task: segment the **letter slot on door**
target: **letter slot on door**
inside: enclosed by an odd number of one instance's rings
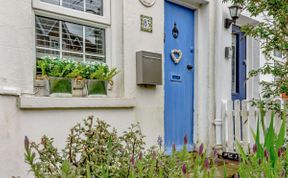
[[[149,52],[145,51],[138,51],[136,54],[136,65],[137,81],[137,85],[162,85],[162,54]]]

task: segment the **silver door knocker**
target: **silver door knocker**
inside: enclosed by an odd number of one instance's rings
[[[174,22],[174,26],[172,32],[173,37],[176,39],[178,38],[179,34],[179,30],[178,30],[176,22]]]
[[[179,49],[174,49],[172,50],[171,51],[171,58],[175,64],[177,64],[181,61],[182,57],[182,51]]]

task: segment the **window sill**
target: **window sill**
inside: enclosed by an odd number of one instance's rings
[[[19,108],[24,109],[71,109],[75,108],[80,109],[103,108],[132,108],[136,106],[136,102],[135,98],[105,98],[97,97],[99,98],[94,97],[80,98],[72,97],[74,98],[47,97],[25,96],[20,96],[19,99],[18,104]]]

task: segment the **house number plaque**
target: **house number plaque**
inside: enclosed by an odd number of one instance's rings
[[[156,0],[140,0],[140,1],[144,6],[149,7],[153,6],[154,5]]]

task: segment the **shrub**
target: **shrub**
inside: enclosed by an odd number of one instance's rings
[[[266,129],[264,122],[265,111],[262,108],[260,111],[260,118],[258,119],[256,133],[253,133],[255,139],[255,143],[251,152],[247,155],[244,151],[242,147],[238,143],[238,149],[241,155],[241,162],[239,170],[240,177],[268,177],[270,178],[287,177],[288,152],[286,151],[285,144],[286,120],[287,116],[285,110],[286,112],[286,106],[282,114],[282,122],[281,127],[278,133],[274,130],[274,113],[271,114],[270,124],[267,130]],[[262,127],[262,131],[264,136],[264,143],[260,143],[260,131],[261,133],[260,127]]]
[[[31,170],[37,178],[51,177],[52,178],[65,177],[69,178],[116,177],[125,177],[129,178],[140,177],[150,177],[148,178],[160,177],[214,177],[215,170],[214,163],[215,159],[209,159],[206,155],[203,144],[193,153],[187,151],[185,142],[181,152],[175,152],[175,144],[171,155],[165,155],[162,149],[162,140],[160,136],[158,142],[158,146],[154,146],[147,150],[144,149],[145,145],[141,131],[138,124],[133,124],[120,136],[117,135],[117,131],[113,129],[106,123],[98,119],[96,120],[91,117],[84,120],[84,124],[77,124],[71,129],[66,141],[66,145],[64,149],[60,151],[53,145],[53,139],[43,135],[40,143],[31,142],[25,136],[25,160],[30,166]]]

